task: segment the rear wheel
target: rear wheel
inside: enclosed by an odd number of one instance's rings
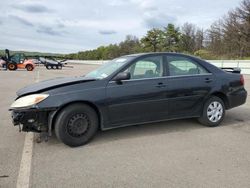
[[[73,104],[63,109],[58,115],[56,119],[55,126],[55,133],[58,139],[62,141],[65,144],[72,147],[80,146],[85,144],[91,140],[94,136],[98,128],[99,124],[98,117],[94,109],[93,109],[87,105],[83,104]]]
[[[225,115],[225,106],[223,101],[219,97],[213,96],[211,98],[207,100],[207,101],[204,105],[202,116],[198,119],[199,122],[207,126],[211,127],[215,127],[219,125],[223,120]]]
[[[8,63],[8,69],[12,71],[16,70],[17,69],[17,65],[14,63]]]
[[[33,66],[28,64],[27,66],[26,64],[26,69],[27,71],[31,71],[35,68]]]
[[[62,69],[62,65],[58,65],[57,68],[58,69]]]
[[[57,66],[55,65],[52,66],[53,69],[57,69]]]

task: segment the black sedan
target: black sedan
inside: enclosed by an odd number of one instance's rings
[[[25,87],[17,92],[18,97],[11,106],[13,124],[20,126],[22,131],[30,131],[51,134],[53,130],[59,140],[68,145],[73,147],[82,145],[88,142],[95,134],[98,129],[106,130],[125,126],[183,118],[197,118],[199,122],[207,126],[214,127],[219,125],[224,118],[226,110],[244,104],[246,100],[247,93],[244,87],[244,77],[237,71],[227,72],[214,66],[207,62],[195,57],[174,53],[148,53],[142,54],[128,55],[115,59],[84,76],[68,78],[64,78],[48,80]]]

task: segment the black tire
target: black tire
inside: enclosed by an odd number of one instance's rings
[[[62,69],[62,65],[58,65],[57,68],[58,69]]]
[[[52,66],[53,69],[57,69],[57,66],[55,65]]]
[[[33,66],[28,64],[27,66],[26,64],[26,70],[29,71],[33,71],[34,67]]]
[[[46,68],[49,70],[52,68],[51,65],[46,65]]]
[[[203,109],[202,115],[198,120],[200,123],[209,127],[215,127],[220,125],[220,124],[223,120],[225,116],[225,105],[222,99],[218,97],[214,96],[211,96],[205,103]],[[212,110],[211,110],[213,107],[214,105],[214,109]]]
[[[8,70],[13,71],[17,69],[17,65],[14,63],[8,63]]]
[[[84,104],[72,104],[72,105],[65,107],[58,115],[56,119],[55,126],[55,133],[57,138],[65,144],[71,147],[74,147],[81,146],[87,143],[93,138],[95,134],[98,129],[99,125],[98,117],[94,109]]]

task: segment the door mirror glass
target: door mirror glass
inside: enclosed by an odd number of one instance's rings
[[[129,72],[121,72],[119,73],[115,76],[113,80],[119,82],[121,82],[123,80],[128,80],[132,77],[131,76]]]

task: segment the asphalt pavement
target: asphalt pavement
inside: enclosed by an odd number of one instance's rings
[[[228,111],[221,126],[214,128],[203,127],[195,119],[179,120],[116,129],[97,133],[96,137],[87,145],[75,148],[71,148],[58,141],[53,134],[48,142],[37,143],[33,142],[32,160],[27,162],[31,162],[31,168],[29,182],[30,187],[114,187],[193,187],[250,187],[250,96],[248,96],[247,104]],[[65,76],[79,76],[95,68],[98,65],[74,65],[74,68],[64,68],[60,70],[47,70],[43,67],[38,67],[32,72],[22,71],[0,71],[0,184],[1,188],[16,187],[18,176],[20,172],[20,164],[22,159],[26,133],[18,133],[18,127],[12,126],[8,108],[15,98],[15,92],[23,86],[46,79]],[[246,88],[250,94],[250,76],[245,76]]]

